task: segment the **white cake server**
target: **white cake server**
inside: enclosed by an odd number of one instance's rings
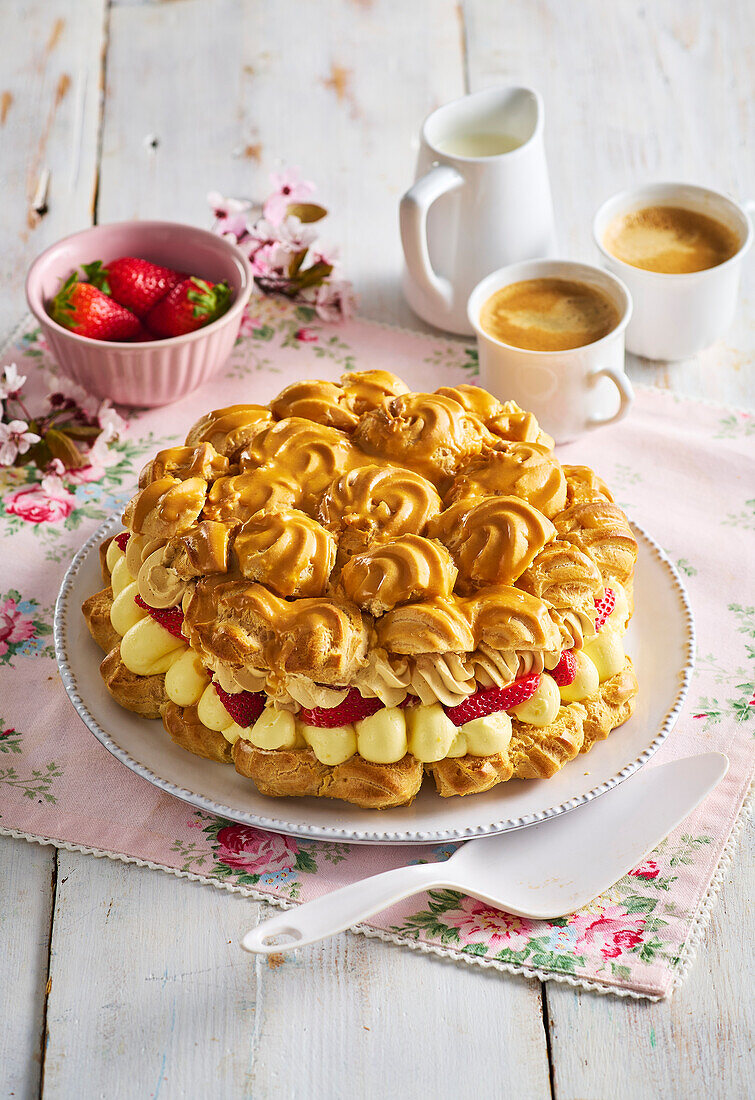
[[[308,945],[347,929],[412,894],[440,887],[456,889],[510,913],[535,919],[553,918],[576,911],[626,874],[699,804],[727,773],[729,760],[723,754],[711,752],[637,772],[611,791],[570,812],[521,829],[466,842],[446,862],[404,866],[364,879],[277,915],[248,931],[240,946],[251,953],[277,953]]]

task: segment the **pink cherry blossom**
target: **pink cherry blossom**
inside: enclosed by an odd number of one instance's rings
[[[213,211],[216,220],[214,231],[224,236],[231,236],[238,244],[248,233],[248,222],[251,203],[243,199],[226,198],[216,191],[208,192],[207,200]]]
[[[40,436],[33,432],[29,431],[29,425],[23,420],[12,420],[8,423],[0,422],[0,466],[11,466],[17,456],[26,453],[32,445],[40,442]]]
[[[243,825],[229,825],[220,830],[217,836],[219,847],[216,853],[217,860],[229,867],[249,874],[271,872],[290,868],[295,865],[299,849],[296,841],[292,838],[281,834],[267,833],[252,827]]]
[[[295,339],[301,342],[308,343],[313,343],[318,341],[318,335],[311,329],[306,327],[302,327],[295,332]]]
[[[315,301],[315,309],[322,320],[329,322],[339,322],[347,319],[353,314],[356,304],[356,299],[351,284],[344,280],[331,280],[321,285],[317,290]]]
[[[56,524],[64,521],[73,510],[75,503],[75,498],[64,486],[61,478],[55,474],[48,474],[39,483],[19,489],[5,497],[4,502],[5,509],[8,514],[15,515],[28,522],[37,524],[44,523]]]
[[[36,632],[36,627],[30,619],[24,617],[17,607],[15,600],[9,597],[0,606],[0,657],[5,656],[11,644],[17,644],[32,638]]]
[[[305,201],[315,190],[314,183],[299,179],[299,168],[291,167],[280,173],[271,173],[270,177],[273,193],[265,202],[263,210],[264,216],[272,225],[279,225],[285,217],[288,205],[292,203]]]
[[[254,275],[262,278],[279,280],[287,277],[292,254],[288,247],[276,242],[264,244],[256,249],[250,257],[252,271]]]

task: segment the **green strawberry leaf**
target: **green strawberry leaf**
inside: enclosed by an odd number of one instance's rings
[[[93,285],[107,295],[111,295],[111,289],[108,280],[108,270],[103,266],[102,261],[97,260],[91,263],[82,265],[82,269],[86,277],[86,281]]]

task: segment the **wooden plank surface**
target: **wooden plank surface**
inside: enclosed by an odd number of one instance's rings
[[[23,286],[26,269],[38,252],[64,235],[90,223],[96,182],[101,68],[106,0],[25,0],[19,3],[4,3],[0,12],[0,148],[2,152],[3,201],[0,205],[0,229],[3,245],[0,255],[0,279],[4,288],[0,300],[0,336],[16,324],[25,308]],[[36,214],[31,205],[42,172],[50,169],[49,210],[43,217]]]
[[[0,837],[0,988],[2,999],[0,1035],[0,1096],[28,1097],[37,1096],[41,1074],[46,984],[48,979],[48,961],[55,860],[55,849],[28,844],[22,840]]]
[[[182,0],[143,4],[17,0],[0,46],[0,131],[5,185],[3,275],[11,290],[0,302],[0,330],[16,320],[25,268],[41,246],[93,217],[97,163],[99,80],[106,18],[109,34],[97,214],[102,221],[137,215],[175,217],[206,225],[205,192],[212,188],[261,198],[275,161],[299,164],[334,212],[326,225],[371,317],[420,328],[400,297],[396,202],[411,179],[421,117],[465,88],[517,81],[538,85],[547,103],[546,137],[564,250],[577,258],[592,258],[589,229],[594,208],[612,191],[645,177],[695,179],[742,195],[753,182],[752,34],[745,0],[714,8],[697,0],[621,0],[609,8],[599,0],[413,1]],[[235,941],[267,907],[144,870],[61,851],[53,926],[44,1092],[50,1096],[417,1096],[549,1097],[552,1093],[540,986],[344,935],[316,949],[267,963],[242,956]],[[671,1004],[635,1004],[547,985],[547,1024],[554,1094],[560,1098],[745,1096],[751,1072],[741,945],[752,867],[737,857],[693,971]],[[50,852],[0,837],[1,989],[13,988],[13,1016],[0,1041],[0,1094],[38,1095],[54,860]],[[751,403],[751,379],[742,363],[753,341],[745,304],[725,349],[671,367],[634,363],[634,377],[716,399]],[[37,225],[26,222],[36,172],[46,164],[52,168],[50,211]]]

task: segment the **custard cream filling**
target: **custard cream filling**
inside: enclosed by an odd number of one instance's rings
[[[511,716],[531,725],[543,727],[556,720],[560,706],[596,695],[600,684],[623,669],[625,658],[622,635],[629,612],[626,595],[620,585],[615,585],[616,605],[600,632],[575,651],[576,675],[572,684],[559,688],[551,676],[542,675],[536,693],[518,707],[477,718],[457,728],[442,707],[461,703],[480,686],[504,686],[517,677],[556,667],[560,654],[499,653],[484,647],[468,655],[448,654],[412,664],[405,658],[390,659],[384,651],[374,651],[356,683],[365,695],[379,698],[385,707],[352,725],[330,728],[308,726],[291,710],[292,704],[306,707],[338,705],[347,690],[328,688],[299,677],[276,694],[252,727],[242,728],[229,716],[198,655],[134,603],[139,587],[115,541],[108,546],[107,559],[114,596],[110,620],[121,637],[121,657],[128,670],[141,676],[164,673],[167,697],[181,707],[196,705],[199,720],[232,744],[241,737],[262,749],[311,749],[321,763],[334,766],[358,754],[369,763],[394,764],[409,752],[424,764],[465,755],[486,756],[506,751],[511,738]],[[264,670],[248,670],[242,690],[265,690]],[[404,709],[397,706],[411,688],[421,704]],[[240,690],[235,676],[226,685],[219,676],[224,690]]]

